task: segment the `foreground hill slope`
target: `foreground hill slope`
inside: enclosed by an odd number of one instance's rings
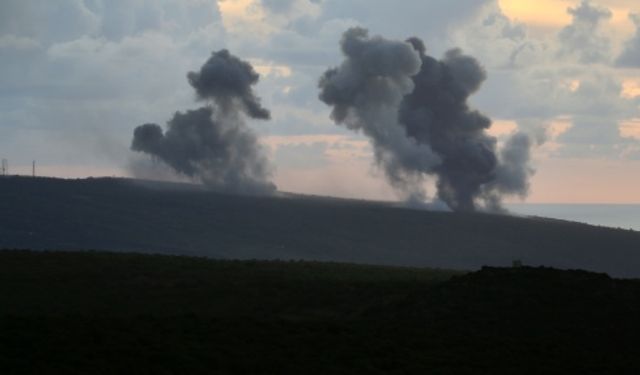
[[[603,272],[622,277],[640,277],[640,233],[548,219],[521,218],[497,215],[444,213],[393,207],[385,204],[347,200],[293,196],[285,197],[252,197],[228,195],[205,191],[197,186],[147,182],[123,179],[95,179],[75,180],[17,177],[0,177],[0,247],[9,248],[131,251],[241,259],[293,259],[436,267],[454,269],[477,269],[483,265],[504,266],[517,259],[529,265],[544,265],[562,268],[578,268]]]
[[[636,343],[640,332],[640,283],[636,280],[615,280],[603,274],[542,268],[487,268],[468,274],[437,270],[303,262],[227,261],[133,254],[0,251],[0,373],[7,374],[218,374],[529,374],[632,374],[640,367],[640,349]]]

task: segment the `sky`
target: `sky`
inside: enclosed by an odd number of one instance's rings
[[[178,111],[196,108],[198,102],[186,78],[187,72],[199,69],[214,51],[225,49],[251,63],[261,79],[253,89],[271,113],[271,121],[248,121],[273,163],[273,181],[281,191],[395,201],[398,197],[375,164],[372,147],[367,137],[337,125],[330,118],[331,109],[318,99],[318,81],[323,72],[343,61],[339,45],[343,32],[353,26],[368,28],[371,34],[399,40],[414,36],[423,39],[430,55],[441,56],[450,48],[460,48],[484,65],[488,79],[470,99],[471,105],[493,120],[489,131],[501,144],[516,130],[540,135],[531,160],[535,170],[526,201],[538,203],[640,203],[640,2],[628,0],[573,1],[565,0],[398,0],[1,0],[0,5],[0,157],[8,159],[11,173],[30,173],[32,159],[37,161],[37,174],[64,177],[107,176],[132,176],[142,155],[130,150],[133,129],[144,123],[164,124]],[[427,182],[427,192],[433,194],[432,182]]]

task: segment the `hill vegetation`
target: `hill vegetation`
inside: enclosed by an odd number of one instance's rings
[[[296,259],[474,270],[484,266],[507,266],[519,259],[525,264],[593,270],[621,277],[640,277],[640,233],[549,219],[515,217],[502,215],[449,213],[394,207],[389,204],[351,200],[297,196],[259,197],[227,195],[204,190],[197,186],[110,178],[76,180],[18,177],[0,177],[0,247],[40,250],[77,250],[88,249],[173,254],[232,259]]]
[[[640,281],[613,279],[604,274],[537,268],[485,268],[473,274],[441,270],[309,262],[256,261],[227,261],[168,256],[113,253],[0,251],[0,372],[4,374],[187,374],[408,374],[547,373],[551,374],[632,373],[640,366],[640,350],[636,344],[640,329]]]

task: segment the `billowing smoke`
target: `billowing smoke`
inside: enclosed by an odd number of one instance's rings
[[[425,196],[422,187],[423,174],[431,170],[440,163],[440,159],[427,144],[418,143],[416,139],[407,136],[405,129],[399,122],[398,110],[405,96],[411,93],[414,87],[412,77],[420,71],[421,64],[419,54],[410,44],[386,40],[379,37],[369,38],[366,29],[354,28],[345,32],[342,41],[342,50],[347,57],[340,67],[328,70],[320,79],[320,99],[333,107],[331,116],[334,121],[356,131],[361,131],[370,138],[373,144],[376,161],[382,166],[393,186],[414,200],[424,200]]]
[[[437,197],[455,211],[472,211],[478,208],[499,210],[502,196],[510,194],[525,196],[528,190],[528,179],[532,172],[528,164],[531,141],[527,135],[518,133],[509,139],[501,152],[497,152],[497,140],[485,132],[492,125],[489,118],[468,106],[467,98],[479,89],[486,76],[485,71],[476,60],[456,49],[448,51],[441,61],[427,55],[423,42],[415,37],[404,42],[387,40],[381,37],[370,37],[367,30],[353,27],[343,35],[341,46],[345,59],[341,65],[324,73],[320,80],[320,99],[332,107],[332,119],[337,123],[363,133],[371,139],[377,163],[382,167],[392,186],[412,200],[425,200],[424,181],[428,176],[436,176]]]
[[[276,188],[270,181],[271,168],[263,150],[260,146],[256,136],[247,126],[242,117],[243,113],[252,118],[265,120],[270,118],[270,112],[261,106],[259,98],[253,93],[252,86],[258,82],[259,76],[249,64],[232,55],[226,49],[214,53],[198,72],[190,72],[187,76],[190,83],[196,91],[199,99],[207,102],[204,107],[182,113],[177,111],[173,118],[168,122],[166,132],[158,124],[144,124],[135,129],[131,149],[135,151],[146,153],[167,165],[177,172],[217,190],[245,193],[270,193]]]
[[[226,49],[213,53],[211,57],[201,68],[199,72],[188,72],[187,77],[189,82],[196,91],[199,98],[205,100],[211,100],[217,104],[221,110],[233,114],[242,109],[250,116],[257,119],[270,119],[270,112],[261,106],[260,101],[253,92],[252,87],[259,81],[259,76],[249,63],[243,61],[232,55]]]

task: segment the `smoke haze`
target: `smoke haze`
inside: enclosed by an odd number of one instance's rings
[[[497,151],[497,139],[485,133],[491,125],[491,119],[467,105],[467,98],[478,90],[486,77],[485,71],[473,57],[464,55],[458,48],[448,51],[442,59],[438,60],[426,54],[426,48],[419,38],[411,38],[405,42],[388,40],[378,36],[371,37],[366,29],[352,28],[343,35],[341,46],[345,59],[338,68],[329,69],[320,79],[320,100],[333,107],[331,116],[334,121],[369,137],[374,147],[377,164],[381,166],[393,187],[411,201],[425,201],[424,179],[429,176],[436,177],[437,197],[455,211],[473,211],[477,209],[500,210],[503,195],[527,196],[528,180],[533,171],[529,166],[531,141],[527,135],[519,132],[506,142],[503,150]]]

